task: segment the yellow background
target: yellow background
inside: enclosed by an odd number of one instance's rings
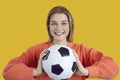
[[[1,74],[3,69],[10,59],[19,56],[28,48],[39,43],[41,43],[48,40],[48,37],[45,24],[46,22],[46,17],[49,10],[53,7],[57,5],[61,5],[67,7],[73,15],[75,23],[74,42],[78,43],[82,43],[90,47],[92,47],[96,49],[105,53],[105,55],[111,56],[116,62],[120,67],[120,27],[120,1],[118,0],[0,0],[0,72]],[[120,80],[120,74],[118,74],[118,76],[113,80]],[[4,80],[1,75],[0,76],[0,80]],[[101,80],[99,79],[87,79],[90,80]]]

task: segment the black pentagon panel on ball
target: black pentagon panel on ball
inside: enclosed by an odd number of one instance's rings
[[[67,48],[63,47],[62,47],[57,51],[59,51],[62,57],[67,56],[69,56],[69,50]]]
[[[52,72],[53,73],[57,75],[59,75],[63,72],[63,68],[58,64],[54,65],[52,65],[52,70],[51,68]]]
[[[45,53],[47,55],[43,56],[42,60],[47,60],[50,53],[50,51],[48,50],[46,50]]]
[[[77,66],[76,62],[73,62],[72,69],[73,72],[75,72],[77,68]]]

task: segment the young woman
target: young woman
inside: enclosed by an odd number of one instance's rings
[[[47,75],[42,69],[42,64],[41,60],[44,55],[45,55],[44,51],[49,47],[55,44],[63,44],[73,49],[74,50],[74,54],[77,61],[77,66],[78,68],[74,75],[69,79],[66,80],[84,80],[87,78],[95,78],[110,79],[114,78],[117,75],[118,71],[118,67],[112,58],[109,57],[104,55],[103,53],[95,50],[84,45],[80,44],[73,43],[73,39],[74,23],[72,16],[68,10],[64,7],[60,6],[55,6],[57,7],[52,8],[49,13],[48,16],[46,24],[47,24],[47,27],[49,38],[48,42],[45,42],[34,46],[30,48],[19,57],[12,59],[4,69],[3,74],[5,80],[52,80]]]

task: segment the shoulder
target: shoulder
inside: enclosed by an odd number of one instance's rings
[[[91,48],[83,44],[77,43],[69,43],[69,46],[74,49],[89,49]]]
[[[40,43],[32,46],[27,50],[42,50],[47,48],[52,45],[50,44],[52,43],[44,42],[42,43]]]

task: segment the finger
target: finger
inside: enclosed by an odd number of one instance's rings
[[[45,56],[43,56],[42,60],[47,60],[48,56],[49,56],[50,52],[51,51],[47,50],[43,53],[45,53]]]
[[[78,57],[77,53],[73,50],[74,55],[77,61],[77,65],[79,70],[84,70],[84,68],[81,62]]]
[[[45,49],[40,53],[39,57],[41,57],[45,56],[45,51],[48,49]]]
[[[46,49],[44,50],[40,53],[38,63],[40,64],[42,60],[42,58],[46,55],[45,52]]]
[[[77,53],[73,50],[74,55],[77,60],[79,60]]]

